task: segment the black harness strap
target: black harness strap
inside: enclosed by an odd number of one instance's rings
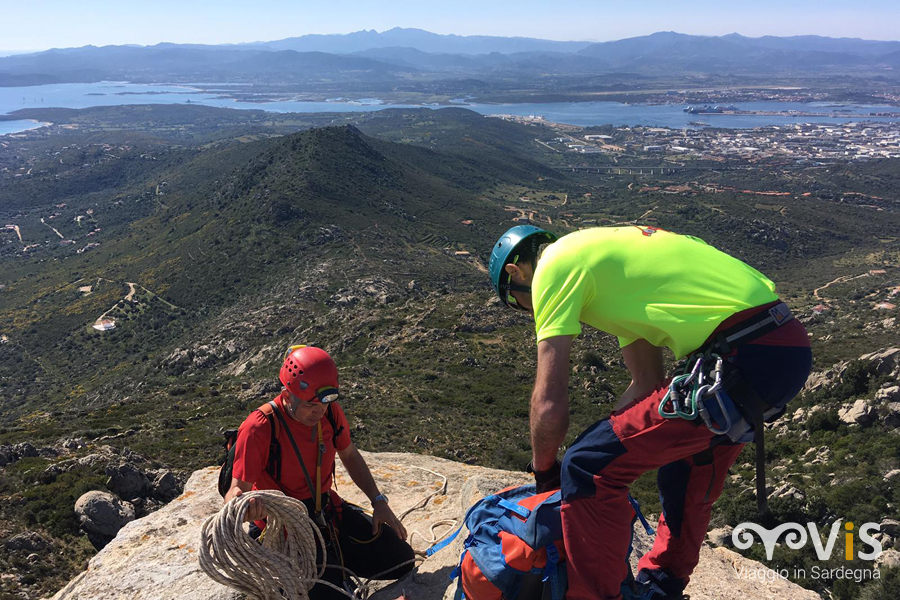
[[[756,485],[757,507],[760,516],[765,516],[769,511],[767,500],[764,436],[765,413],[770,408],[751,385],[743,378],[737,370],[732,370],[727,377],[723,387],[727,390],[729,395],[753,426],[754,442],[756,449],[755,465],[756,469]]]

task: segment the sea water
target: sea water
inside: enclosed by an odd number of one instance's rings
[[[734,103],[739,110],[774,111],[791,111],[835,113],[840,116],[819,117],[774,115],[702,115],[686,113],[682,104],[649,105],[612,102],[573,102],[498,104],[481,104],[455,99],[453,106],[463,107],[485,115],[541,116],[549,121],[585,126],[608,124],[619,126],[660,126],[676,128],[693,127],[692,123],[706,123],[715,127],[741,128],[802,123],[843,123],[862,120],[879,121],[900,121],[899,117],[873,117],[868,113],[885,112],[900,112],[898,107],[874,105],[836,105],[832,103],[760,102]],[[61,107],[74,108],[136,104],[170,104],[193,103],[208,106],[281,112],[315,113],[328,112],[364,112],[393,108],[442,108],[434,105],[389,104],[375,98],[353,100],[334,98],[329,101],[307,101],[298,99],[252,102],[234,100],[214,91],[204,91],[190,86],[133,84],[122,82],[100,82],[96,83],[60,84],[25,87],[0,87],[0,114],[7,114],[20,109]],[[0,135],[33,128],[34,121],[0,121]],[[262,95],[259,100],[266,100],[269,96]]]

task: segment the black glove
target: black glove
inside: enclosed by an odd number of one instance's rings
[[[535,478],[536,492],[541,493],[561,488],[561,462],[557,459],[549,469],[542,471],[535,470],[533,466],[533,462],[529,462],[526,468],[526,472],[533,474]]]

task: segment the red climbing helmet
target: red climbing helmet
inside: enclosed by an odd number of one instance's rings
[[[338,372],[334,361],[327,352],[318,348],[300,345],[290,347],[280,372],[280,381],[290,393],[304,401],[329,403],[338,399]]]

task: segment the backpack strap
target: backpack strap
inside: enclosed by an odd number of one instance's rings
[[[329,403],[326,412],[326,416],[332,429],[332,442],[333,448],[337,449],[337,438],[344,430],[344,426],[342,425],[338,427],[336,418],[333,411],[332,403]],[[336,464],[336,460],[332,462],[332,486],[337,490]]]
[[[641,510],[640,505],[636,499],[629,493],[628,496],[628,500],[632,507],[635,512],[636,516],[640,521],[647,534],[652,537],[656,533],[654,529],[648,522]]]
[[[545,582],[549,581],[550,585],[551,600],[562,600],[564,595],[564,590],[560,587],[559,566],[560,556],[555,544],[551,543],[546,546],[547,561],[544,573],[543,580]]]
[[[264,415],[269,423],[271,431],[269,449],[266,467],[266,471],[280,486],[281,464],[281,451],[279,439],[279,424],[275,416],[277,408],[273,400],[257,408],[257,411]]]
[[[326,415],[327,419],[332,428],[332,439],[333,445],[336,449],[336,444],[338,436],[342,433],[344,429],[343,425],[338,427],[337,421],[332,408],[332,404],[330,402],[327,408]]]

